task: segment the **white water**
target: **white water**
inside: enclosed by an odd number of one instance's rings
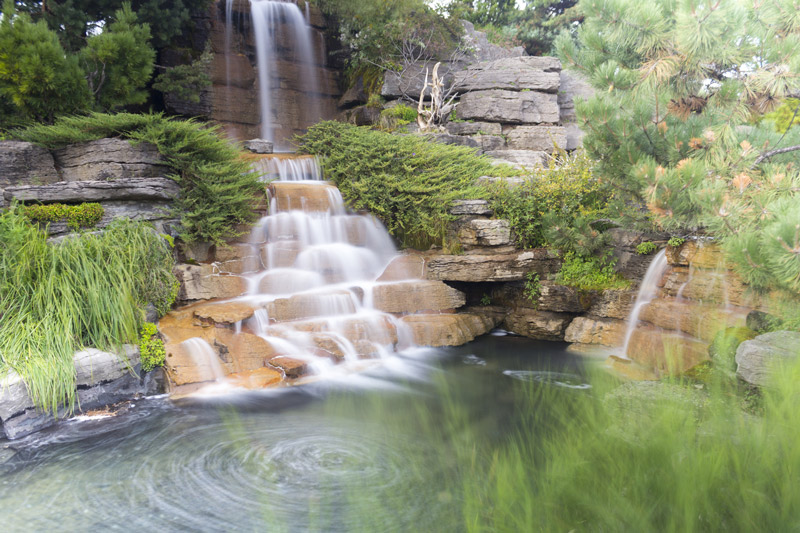
[[[627,322],[627,328],[622,353],[627,359],[628,355],[628,347],[632,336],[638,324],[641,310],[657,296],[659,289],[658,285],[667,269],[668,263],[666,256],[666,250],[662,249],[654,258],[650,265],[640,286],[635,303]]]
[[[262,138],[276,142],[275,134],[277,107],[282,102],[275,102],[274,98],[280,87],[276,77],[280,61],[292,61],[297,65],[306,94],[319,94],[319,84],[317,79],[315,66],[318,62],[315,57],[311,30],[307,18],[295,3],[266,0],[250,0],[252,22],[256,46]],[[280,42],[279,25],[289,26],[292,34],[292,43]],[[320,115],[319,107],[316,103],[306,110],[309,115],[306,122],[316,121]],[[293,57],[285,57],[283,50],[290,43],[294,52]],[[280,141],[275,145],[280,149]]]
[[[181,346],[191,358],[198,369],[202,369],[206,372],[205,381],[218,381],[224,378],[226,374],[218,357],[215,351],[206,341],[198,337],[194,337],[182,342]]]

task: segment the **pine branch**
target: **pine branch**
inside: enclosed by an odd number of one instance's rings
[[[800,145],[793,146],[772,150],[762,154],[757,158],[751,167],[752,169],[759,165],[763,161],[777,155],[794,151],[800,150]]]

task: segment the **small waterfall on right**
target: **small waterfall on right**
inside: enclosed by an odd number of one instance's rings
[[[648,304],[657,296],[659,289],[659,285],[668,267],[668,263],[666,255],[666,249],[661,249],[650,264],[642,281],[632,310],[627,320],[627,327],[622,350],[622,357],[629,358],[628,350],[631,338],[639,321],[639,316],[644,306]]]

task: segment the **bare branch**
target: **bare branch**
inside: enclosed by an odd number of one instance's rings
[[[755,161],[751,167],[752,169],[759,165],[763,161],[768,159],[776,155],[800,150],[800,145],[793,146],[777,149],[766,152],[760,155]]]

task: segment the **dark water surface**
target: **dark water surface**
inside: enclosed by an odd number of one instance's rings
[[[461,348],[419,350],[362,374],[275,391],[263,391],[191,402],[173,402],[163,397],[144,399],[115,417],[68,422],[0,449],[0,531],[309,531],[457,531],[463,529],[459,509],[459,469],[465,466],[452,454],[460,435],[478,436],[476,446],[501,442],[514,432],[516,389],[522,383],[563,388],[569,394],[582,394],[587,386],[581,378],[587,359],[566,352],[566,344],[541,342],[514,336],[486,336]]]

